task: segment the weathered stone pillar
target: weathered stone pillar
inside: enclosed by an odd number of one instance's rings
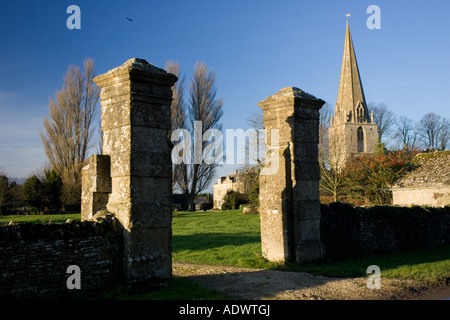
[[[89,164],[82,169],[82,187],[81,210],[81,220],[90,220],[99,211],[105,209],[108,201],[109,194],[111,191],[110,168],[110,155],[92,155],[89,160]]]
[[[319,121],[319,111],[324,101],[293,87],[289,87],[281,90],[258,104],[264,112],[263,116],[268,145],[267,149],[266,166],[272,166],[276,162],[274,157],[278,157],[278,171],[265,175],[260,175],[260,207],[262,251],[265,258],[272,261],[283,261],[291,260],[300,263],[321,259],[323,254],[320,236],[320,210],[319,187],[320,173],[318,161]],[[273,134],[272,129],[277,129],[279,134],[279,143],[274,145]]]
[[[166,283],[171,279],[172,266],[171,253],[172,177],[171,144],[169,140],[170,114],[172,95],[171,87],[177,80],[176,76],[156,67],[141,59],[134,58],[127,61],[122,65],[94,78],[101,89],[101,111],[103,138],[103,154],[109,155],[111,160],[111,191],[106,208],[113,213],[123,226],[124,234],[124,279],[131,288],[142,289]]]

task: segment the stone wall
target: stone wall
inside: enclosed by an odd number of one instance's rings
[[[111,191],[110,164],[110,155],[92,155],[87,166],[82,169],[82,182],[81,211],[81,220],[90,220],[97,212],[105,209],[108,201],[109,195]]]
[[[82,222],[76,221],[63,224],[47,224],[49,225],[27,223],[0,227],[0,299],[59,299],[77,294],[85,297],[113,287],[122,282],[123,235],[121,229],[116,227],[113,220],[106,219],[100,222]],[[67,286],[67,280],[72,273],[67,273],[67,268],[72,265],[79,266],[81,273],[81,288],[69,290]]]
[[[357,207],[347,204],[333,203],[328,206],[321,204],[321,231],[325,254],[326,258],[340,259],[392,252],[415,250],[432,246],[450,245],[450,207],[439,208],[379,206],[367,208]]]
[[[396,205],[423,205],[434,206],[438,207],[441,206],[450,205],[450,187],[437,187],[433,188],[431,187],[425,188],[417,187],[419,188],[414,188],[392,189],[393,199],[393,203]]]

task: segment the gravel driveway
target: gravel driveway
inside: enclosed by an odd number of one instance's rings
[[[215,266],[177,263],[173,263],[173,275],[183,277],[198,283],[208,288],[226,293],[230,298],[241,299],[252,299],[313,300],[386,300],[397,299],[401,300],[408,299],[441,299],[445,297],[450,297],[450,289],[446,286],[411,280],[381,279],[381,289],[368,289],[366,285],[366,278],[334,278],[312,275],[307,273],[231,267],[225,266]]]

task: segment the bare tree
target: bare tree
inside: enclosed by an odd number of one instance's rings
[[[329,155],[329,137],[328,133],[331,123],[330,124],[332,114],[332,110],[330,105],[327,101],[320,110],[319,115],[319,139],[318,152],[319,162],[323,164],[328,161]]]
[[[204,135],[210,129],[223,130],[220,121],[223,114],[222,105],[223,107],[223,98],[216,99],[216,94],[217,90],[215,85],[216,81],[216,72],[208,70],[205,62],[195,63],[194,72],[189,91],[190,98],[187,110],[187,126],[192,134],[193,138],[194,153],[190,162],[180,168],[181,170],[178,180],[179,185],[183,191],[189,204],[189,210],[195,210],[194,200],[196,195],[202,191],[211,181],[214,176],[216,168],[220,165],[218,161],[208,161],[208,163],[201,159],[201,161],[196,161],[195,145],[201,145],[200,149],[202,153],[209,147],[209,144],[214,142],[204,141]],[[201,136],[199,138],[194,131],[200,122],[201,128],[200,132]],[[221,157],[221,154],[216,154],[216,157]]]
[[[447,146],[450,141],[450,122],[447,118],[443,118],[441,119],[440,128],[440,132],[438,140],[438,143],[442,151],[446,150]]]
[[[262,129],[264,129],[263,113],[262,109],[259,109],[259,110],[253,113],[247,118],[247,122],[250,126],[252,128],[257,130]]]
[[[375,103],[369,103],[369,109],[373,111],[374,121],[377,125],[378,135],[378,142],[380,143],[384,142],[385,144],[387,141],[382,141],[383,135],[385,139],[390,135],[393,125],[395,125],[395,115],[388,107],[385,103],[373,104]]]
[[[50,118],[44,117],[43,121],[45,132],[40,132],[41,137],[48,160],[52,168],[61,176],[63,183],[62,201],[65,205],[78,205],[80,201],[81,187],[81,169],[87,157],[91,144],[93,133],[91,126],[96,113],[96,108],[99,98],[100,90],[93,81],[95,74],[95,65],[93,59],[89,58],[83,61],[84,75],[78,66],[70,65],[63,79],[64,81],[63,88],[55,93],[55,97],[49,99],[49,110]]]
[[[339,128],[331,128],[332,109],[331,104],[327,103],[320,109],[319,126],[319,133],[318,156],[320,171],[321,175],[320,180],[320,192],[321,196],[330,195],[333,197],[333,201],[337,201],[343,181],[341,172],[344,167],[348,157],[348,151],[344,140],[344,136],[338,131],[330,134],[330,130],[339,130]]]
[[[172,86],[173,98],[171,106],[171,125],[169,133],[171,139],[172,132],[177,129],[182,129],[186,128],[186,114],[184,102],[184,85],[185,77],[181,75],[179,64],[178,62],[168,61],[165,65],[165,69],[166,71],[175,75],[178,77],[178,81]],[[172,171],[172,191],[174,191],[180,186],[179,182],[181,181],[181,173],[187,171],[182,167],[186,166],[185,162],[180,164],[173,164]]]
[[[327,134],[327,140],[324,140],[321,146],[319,143],[319,162],[321,177],[319,186],[322,195],[325,194],[331,194],[334,202],[338,201],[338,198],[341,194],[341,188],[343,184],[343,177],[342,172],[345,167],[349,154],[345,142],[345,138],[343,134],[339,134],[339,132],[335,132],[334,134]],[[331,130],[329,127],[327,131]]]
[[[397,119],[395,123],[396,127],[395,131],[394,136],[401,150],[409,151],[414,149],[418,147],[418,133],[416,127],[417,127],[412,120],[406,117],[402,116]]]
[[[442,117],[434,113],[427,113],[420,121],[418,126],[421,139],[424,147],[430,150],[434,150],[439,149],[439,136],[440,136]]]
[[[248,164],[247,161],[243,167],[243,171],[247,171],[251,168],[258,171],[264,166],[265,160],[265,152],[267,151],[266,144],[266,135],[264,129],[263,113],[262,109],[258,109],[258,111],[254,112],[248,116],[246,120],[249,126],[250,126],[250,130],[254,130],[255,135],[249,134],[249,141],[245,143],[244,152],[245,157],[248,153]]]

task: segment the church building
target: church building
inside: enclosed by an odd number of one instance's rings
[[[331,165],[338,169],[343,167],[347,159],[353,155],[366,154],[370,154],[374,153],[378,140],[377,126],[374,122],[373,113],[369,114],[354,49],[348,21],[347,21],[345,41],[341,70],[337,101],[335,107],[334,118],[332,115],[329,131],[330,161]]]

